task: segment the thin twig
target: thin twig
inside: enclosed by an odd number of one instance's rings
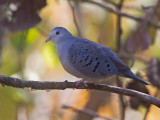
[[[73,17],[73,20],[77,29],[78,36],[81,37],[81,32],[76,19],[76,14],[75,9],[71,2],[71,0],[68,0],[69,5],[71,9]]]
[[[74,82],[68,82],[67,80],[63,82],[48,82],[50,81],[45,82],[35,81],[30,81],[22,80],[18,78],[10,77],[3,75],[0,74],[0,84],[2,84],[4,86],[11,86],[17,88],[26,88],[38,90],[64,90],[68,88],[73,89],[86,89],[95,90],[106,91],[120,94],[134,97],[150,104],[152,104],[158,107],[160,107],[160,99],[156,98],[144,93],[137,91],[129,89],[117,87],[109,85],[98,84],[86,83],[89,86],[82,85],[76,86],[76,83]]]
[[[125,116],[125,110],[126,106],[123,95],[119,94],[120,106],[120,120],[124,120]],[[121,81],[120,81],[118,76],[117,75],[117,80],[116,80],[118,87],[122,87],[122,85]]]
[[[142,20],[143,18],[133,16],[126,13],[124,13],[110,7],[97,2],[89,0],[83,2],[94,4],[100,7],[105,9],[106,10],[115,14],[117,14],[123,17],[128,18],[134,20],[138,22]],[[160,29],[160,25],[155,23],[155,22],[151,20],[151,21],[148,22],[153,26],[158,29]]]
[[[135,20],[136,21],[140,21],[143,19],[141,18],[135,17],[131,15],[121,12],[118,10],[114,9],[110,7],[97,2],[89,0],[90,1],[84,1],[86,2],[97,5],[107,10],[108,11],[113,13],[117,15],[117,14],[123,17],[129,18]]]
[[[150,63],[148,62],[150,61],[136,55],[129,54],[124,52],[121,52],[117,54],[119,58],[120,57],[123,57],[128,58],[134,60],[138,60],[144,62],[146,64]],[[133,62],[134,62],[134,61],[133,60]],[[133,64],[133,63],[132,62],[132,64]]]
[[[108,117],[105,117],[100,115],[96,112],[85,108],[86,109],[79,109],[71,106],[65,105],[63,105],[62,108],[67,109],[71,109],[73,111],[78,112],[92,116],[95,118],[97,117],[102,118],[106,120],[114,120]]]
[[[142,120],[147,120],[148,112],[149,114],[150,108],[152,106],[148,106],[146,109],[145,116],[144,114],[144,119]],[[154,97],[158,97],[159,89],[157,87],[156,93],[155,91]]]
[[[37,26],[38,27],[36,27],[39,32],[41,32],[44,37],[48,37],[48,33],[46,32],[41,28]]]
[[[121,48],[121,36],[122,32],[121,19],[121,15],[117,14],[117,51],[119,52]],[[123,5],[123,0],[121,0],[118,6],[118,9],[121,13],[122,3]]]
[[[142,7],[138,6],[129,5],[125,5],[124,4],[123,9],[125,9],[138,10],[143,10]]]
[[[142,120],[147,120],[147,117],[150,110],[150,105],[146,110],[144,117],[144,119]]]
[[[122,45],[121,41],[122,29],[122,24],[120,23],[122,23],[121,19],[121,15],[117,14],[117,52],[120,52],[121,48],[121,43]],[[121,112],[120,116],[120,120],[124,120],[125,116],[125,110],[126,106],[124,100],[123,95],[119,95],[120,105],[120,114]],[[121,13],[121,11],[123,4],[123,0],[120,0],[120,2],[117,7],[117,8]],[[122,85],[121,81],[120,81],[118,76],[117,75],[117,80],[116,80],[118,87],[122,87]]]
[[[103,1],[112,5],[116,7],[118,6],[116,3],[111,0],[103,0]]]

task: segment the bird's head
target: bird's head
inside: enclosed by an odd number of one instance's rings
[[[72,36],[72,34],[66,29],[62,27],[56,27],[50,31],[49,37],[46,41],[46,42],[51,41],[53,41],[57,43],[64,39],[68,39],[67,38]]]

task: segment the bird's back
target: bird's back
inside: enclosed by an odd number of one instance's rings
[[[101,45],[88,40],[83,38],[79,38],[79,36],[72,45],[72,46],[69,50],[69,55],[70,53],[69,60],[72,66],[76,69],[81,73],[83,74],[82,78],[85,77],[87,77],[87,79],[94,79],[94,78],[98,80],[99,79],[103,79],[108,75],[113,75],[118,73],[118,69],[116,67],[112,62],[108,55],[107,55],[105,51],[104,52]]]

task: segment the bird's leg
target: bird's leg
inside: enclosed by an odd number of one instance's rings
[[[75,82],[76,84],[77,87],[80,83],[83,83],[86,87],[89,86],[85,83],[85,79],[80,79],[82,80],[79,80]]]

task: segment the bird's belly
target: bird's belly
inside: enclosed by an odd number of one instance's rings
[[[57,50],[58,56],[63,67],[67,72],[79,78],[83,78],[81,73],[77,70],[70,64],[69,57],[68,57],[69,55],[68,51],[71,46],[69,44],[61,43],[62,44],[58,45]]]
[[[64,69],[69,73],[79,78],[83,78],[84,75],[81,73],[71,65],[69,59],[67,51],[68,52],[67,50],[64,50],[63,54],[59,53],[59,52],[58,50],[58,55],[61,63]]]
[[[101,80],[106,78],[106,76],[88,76],[82,73],[71,65],[67,56],[61,56],[60,59],[62,65],[65,70],[72,75],[78,78],[82,78],[88,81],[93,81],[91,82]]]
[[[69,61],[67,56],[65,57],[66,56],[62,56],[65,58],[60,59],[62,65],[65,70],[69,73],[79,78],[83,78],[84,75],[79,71],[72,66]]]
[[[64,63],[62,65],[65,70],[69,73],[77,77],[78,78],[82,78],[88,81],[93,82],[100,80],[102,80],[106,79],[107,76],[92,76],[86,75],[82,73],[78,70],[73,67],[69,64],[68,65],[68,61],[67,63],[62,62]]]

